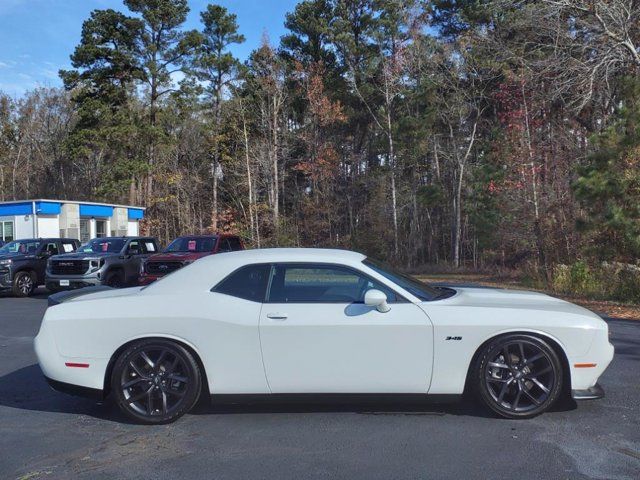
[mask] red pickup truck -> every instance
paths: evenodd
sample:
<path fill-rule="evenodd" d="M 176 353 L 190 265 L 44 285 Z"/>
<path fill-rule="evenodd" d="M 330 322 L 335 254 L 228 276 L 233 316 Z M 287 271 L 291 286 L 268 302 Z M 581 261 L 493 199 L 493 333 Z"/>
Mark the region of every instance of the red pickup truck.
<path fill-rule="evenodd" d="M 237 235 L 223 234 L 213 235 L 185 236 L 176 238 L 163 252 L 150 256 L 141 265 L 139 279 L 139 285 L 147 285 L 166 275 L 191 263 L 202 257 L 214 254 L 245 249 L 242 240 Z"/>

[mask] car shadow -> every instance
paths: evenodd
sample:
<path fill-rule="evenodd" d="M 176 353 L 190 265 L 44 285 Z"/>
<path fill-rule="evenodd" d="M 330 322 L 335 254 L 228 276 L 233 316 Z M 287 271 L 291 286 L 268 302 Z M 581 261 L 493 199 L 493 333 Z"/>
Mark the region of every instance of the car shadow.
<path fill-rule="evenodd" d="M 463 398 L 457 402 L 447 403 L 436 403 L 427 397 L 419 395 L 270 395 L 228 396 L 213 396 L 210 402 L 204 397 L 192 411 L 191 415 L 237 414 L 354 413 L 363 415 L 398 416 L 468 416 L 484 418 L 497 418 L 471 399 Z M 130 424 L 135 423 L 122 414 L 115 404 L 109 400 L 99 401 L 64 394 L 52 390 L 46 382 L 38 365 L 34 364 L 19 369 L 0 377 L 0 405 L 18 409 L 44 412 L 83 415 L 110 422 Z M 576 409 L 575 402 L 568 400 L 555 405 L 552 411 L 564 411 Z"/>
<path fill-rule="evenodd" d="M 51 293 L 43 287 L 37 287 L 34 291 L 29 297 L 25 297 L 25 299 L 47 299 Z M 0 298 L 17 298 L 15 299 L 21 298 L 16 296 L 9 290 L 0 291 Z"/>
<path fill-rule="evenodd" d="M 113 403 L 108 401 L 100 402 L 80 397 L 76 397 L 57 392 L 50 388 L 45 379 L 40 368 L 36 363 L 19 369 L 0 377 L 0 405 L 18 409 L 54 413 L 65 413 L 90 416 L 98 419 L 122 423 L 131 423 L 118 409 Z"/>

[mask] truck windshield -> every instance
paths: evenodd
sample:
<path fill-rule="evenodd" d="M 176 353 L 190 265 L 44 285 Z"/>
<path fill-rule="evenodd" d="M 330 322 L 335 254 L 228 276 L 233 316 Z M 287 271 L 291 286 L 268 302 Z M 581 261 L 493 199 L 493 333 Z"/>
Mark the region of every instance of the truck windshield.
<path fill-rule="evenodd" d="M 213 252 L 217 239 L 217 237 L 180 237 L 173 241 L 165 250 L 166 253 L 191 252 Z"/>
<path fill-rule="evenodd" d="M 35 254 L 40 246 L 41 242 L 32 240 L 24 240 L 22 241 L 13 241 L 5 245 L 0 248 L 0 254 L 14 253 L 27 254 Z"/>
<path fill-rule="evenodd" d="M 76 252 L 83 253 L 117 253 L 121 251 L 126 242 L 126 239 L 113 239 L 102 238 L 98 239 L 95 239 L 80 247 Z"/>
<path fill-rule="evenodd" d="M 368 258 L 362 262 L 367 266 L 409 292 L 423 301 L 432 301 L 442 297 L 445 292 L 420 281 L 410 276 L 400 272 L 388 266 Z"/>

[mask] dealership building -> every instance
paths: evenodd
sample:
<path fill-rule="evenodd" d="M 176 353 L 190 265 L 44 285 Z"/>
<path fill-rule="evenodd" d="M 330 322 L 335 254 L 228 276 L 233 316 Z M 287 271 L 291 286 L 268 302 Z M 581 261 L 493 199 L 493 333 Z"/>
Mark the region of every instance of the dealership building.
<path fill-rule="evenodd" d="M 84 243 L 93 238 L 111 236 L 134 236 L 139 234 L 139 221 L 144 218 L 145 209 L 141 207 L 78 201 L 36 199 L 38 200 L 28 200 L 0 202 L 0 241 L 8 242 L 14 240 L 32 238 L 75 238 Z"/>

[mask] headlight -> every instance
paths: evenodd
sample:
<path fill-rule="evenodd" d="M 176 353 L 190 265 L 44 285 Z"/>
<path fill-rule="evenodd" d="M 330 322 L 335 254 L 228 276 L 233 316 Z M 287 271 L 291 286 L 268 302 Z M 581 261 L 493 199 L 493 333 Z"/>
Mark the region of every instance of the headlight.
<path fill-rule="evenodd" d="M 91 260 L 90 261 L 90 266 L 92 270 L 97 270 L 101 268 L 104 264 L 105 260 L 103 259 L 93 259 Z"/>
<path fill-rule="evenodd" d="M 3 265 L 8 266 L 12 264 L 12 260 L 11 259 L 8 259 L 4 260 L 0 260 L 0 265 Z"/>

